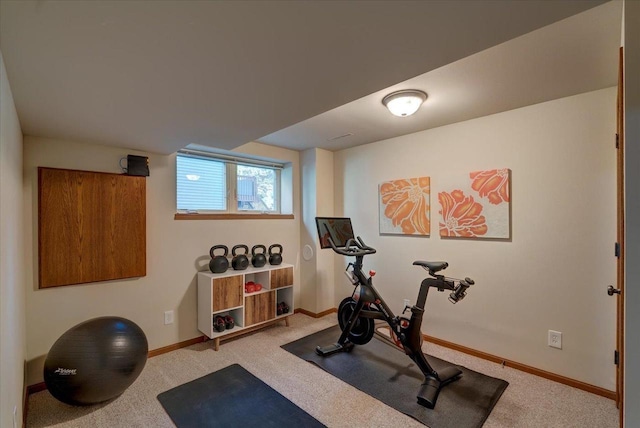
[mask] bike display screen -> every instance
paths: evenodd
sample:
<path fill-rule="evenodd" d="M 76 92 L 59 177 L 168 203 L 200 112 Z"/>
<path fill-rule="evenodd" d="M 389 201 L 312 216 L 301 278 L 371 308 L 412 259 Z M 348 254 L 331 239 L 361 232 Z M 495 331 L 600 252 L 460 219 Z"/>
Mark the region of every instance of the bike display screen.
<path fill-rule="evenodd" d="M 332 217 L 316 217 L 316 222 L 320 243 L 321 249 L 331 248 L 329 241 L 330 237 L 334 244 L 337 248 L 344 247 L 349 239 L 354 239 L 354 234 L 350 218 Z"/>

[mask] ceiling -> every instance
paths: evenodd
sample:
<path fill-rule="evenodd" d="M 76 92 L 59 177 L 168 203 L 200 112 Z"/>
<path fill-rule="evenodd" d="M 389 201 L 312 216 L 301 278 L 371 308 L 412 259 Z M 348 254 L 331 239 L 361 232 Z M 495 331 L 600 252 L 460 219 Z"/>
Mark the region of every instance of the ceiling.
<path fill-rule="evenodd" d="M 337 150 L 588 91 L 616 85 L 617 58 L 621 32 L 622 5 L 620 1 L 580 0 L 308 1 L 125 1 L 25 1 L 0 1 L 0 47 L 24 135 L 89 142 L 167 154 L 194 143 L 229 150 L 252 140 L 298 150 L 314 147 Z M 386 93 L 405 88 L 423 89 L 430 96 L 416 115 L 405 119 L 391 116 L 380 103 Z"/>

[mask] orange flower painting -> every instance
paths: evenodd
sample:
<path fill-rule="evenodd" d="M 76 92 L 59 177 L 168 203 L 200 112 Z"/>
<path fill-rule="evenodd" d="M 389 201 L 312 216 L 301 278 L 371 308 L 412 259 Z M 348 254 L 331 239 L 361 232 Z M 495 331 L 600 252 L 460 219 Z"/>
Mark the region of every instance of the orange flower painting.
<path fill-rule="evenodd" d="M 380 233 L 392 233 L 410 235 L 430 235 L 430 177 L 424 177 L 412 178 L 395 180 L 382 183 L 379 187 Z"/>
<path fill-rule="evenodd" d="M 442 192 L 438 193 L 438 199 L 442 208 L 439 212 L 444 220 L 440 224 L 440 236 L 467 237 L 481 237 L 487 233 L 487 227 L 485 218 L 482 214 L 483 206 L 475 201 L 472 196 L 465 196 L 461 190 L 455 190 L 450 193 Z"/>
<path fill-rule="evenodd" d="M 509 202 L 509 178 L 510 174 L 508 169 L 494 169 L 494 170 L 471 172 L 470 177 L 472 181 L 471 188 L 477 192 L 481 198 L 487 198 L 491 204 L 496 205 L 505 202 Z"/>
<path fill-rule="evenodd" d="M 439 220 L 440 237 L 454 237 L 490 239 L 510 239 L 510 185 L 511 171 L 507 169 L 493 169 L 488 170 L 472 172 L 467 175 L 461 175 L 446 182 L 447 183 L 438 194 L 440 221 Z"/>

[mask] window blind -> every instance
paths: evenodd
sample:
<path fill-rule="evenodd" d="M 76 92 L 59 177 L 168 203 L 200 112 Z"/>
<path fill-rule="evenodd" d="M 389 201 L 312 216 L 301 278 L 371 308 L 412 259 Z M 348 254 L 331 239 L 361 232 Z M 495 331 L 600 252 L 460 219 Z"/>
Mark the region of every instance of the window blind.
<path fill-rule="evenodd" d="M 226 198 L 227 194 L 226 183 L 226 167 L 224 162 L 212 159 L 177 155 L 177 206 L 178 210 L 186 210 L 190 211 L 205 210 L 226 210 Z"/>

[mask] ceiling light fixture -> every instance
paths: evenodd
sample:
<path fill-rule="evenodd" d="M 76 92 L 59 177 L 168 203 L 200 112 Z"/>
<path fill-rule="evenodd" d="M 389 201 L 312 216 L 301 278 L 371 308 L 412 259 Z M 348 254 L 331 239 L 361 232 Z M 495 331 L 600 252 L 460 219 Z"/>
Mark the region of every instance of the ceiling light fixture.
<path fill-rule="evenodd" d="M 403 117 L 409 116 L 415 113 L 420 107 L 427 97 L 427 94 L 422 91 L 409 89 L 411 90 L 402 90 L 391 93 L 387 95 L 383 98 L 382 103 L 388 108 L 390 112 L 396 116 Z"/>

